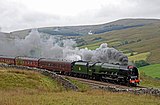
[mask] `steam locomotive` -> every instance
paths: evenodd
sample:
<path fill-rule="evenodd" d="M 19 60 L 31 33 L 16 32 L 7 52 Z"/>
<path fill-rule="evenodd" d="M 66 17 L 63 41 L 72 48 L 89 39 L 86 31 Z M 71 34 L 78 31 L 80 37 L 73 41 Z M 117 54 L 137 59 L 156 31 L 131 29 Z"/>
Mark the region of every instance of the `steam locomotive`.
<path fill-rule="evenodd" d="M 42 58 L 38 58 L 20 57 L 16 57 L 0 56 L 0 63 L 5 63 L 9 65 L 13 65 L 24 66 L 33 67 L 50 70 L 51 71 L 58 72 L 56 73 L 72 76 L 79 77 L 88 79 L 92 79 L 104 81 L 113 81 L 119 83 L 126 84 L 129 86 L 135 86 L 140 83 L 138 70 L 136 67 L 132 66 L 117 65 L 105 63 L 97 62 L 96 63 L 85 61 L 71 61 L 61 60 Z"/>

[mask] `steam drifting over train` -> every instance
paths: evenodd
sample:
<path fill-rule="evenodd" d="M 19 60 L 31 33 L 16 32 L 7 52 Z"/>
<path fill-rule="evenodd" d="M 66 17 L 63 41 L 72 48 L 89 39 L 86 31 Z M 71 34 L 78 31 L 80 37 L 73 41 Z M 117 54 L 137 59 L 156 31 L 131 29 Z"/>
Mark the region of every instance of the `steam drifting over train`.
<path fill-rule="evenodd" d="M 0 55 L 13 56 L 25 56 L 41 58 L 46 58 L 63 59 L 75 61 L 80 60 L 95 62 L 100 62 L 105 63 L 103 62 L 110 63 L 116 63 L 128 65 L 128 59 L 126 55 L 125 55 L 121 52 L 113 48 L 109 48 L 106 43 L 101 44 L 100 47 L 95 50 L 90 50 L 86 48 L 84 49 L 80 49 L 73 46 L 76 46 L 76 42 L 73 40 L 72 39 L 60 40 L 60 38 L 55 36 L 47 36 L 42 33 L 40 33 L 36 30 L 38 29 L 34 29 L 29 33 L 28 37 L 27 35 L 24 39 L 14 38 L 16 39 L 10 39 L 1 33 L 0 34 L 2 34 L 0 40 Z"/>
<path fill-rule="evenodd" d="M 109 48 L 106 42 L 100 45 L 100 47 L 95 50 L 81 49 L 74 47 L 76 43 L 73 40 L 69 39 L 65 40 L 61 40 L 57 37 L 51 36 L 46 36 L 46 37 L 40 33 L 35 29 L 28 33 L 30 34 L 23 39 L 14 38 L 16 39 L 9 39 L 5 36 L 1 34 L 0 45 L 0 55 L 4 55 L 5 54 L 7 56 L 0 56 L 0 62 L 15 65 L 34 67 L 51 70 L 52 71 L 63 74 L 68 75 L 79 77 L 87 78 L 105 81 L 111 80 L 119 83 L 123 83 L 131 85 L 136 85 L 140 82 L 139 79 L 138 69 L 136 67 L 132 66 L 128 66 L 128 57 L 121 52 L 113 48 Z M 9 56 L 14 56 L 12 57 Z M 22 57 L 19 56 L 24 56 Z M 26 56 L 31 56 L 29 57 Z"/>

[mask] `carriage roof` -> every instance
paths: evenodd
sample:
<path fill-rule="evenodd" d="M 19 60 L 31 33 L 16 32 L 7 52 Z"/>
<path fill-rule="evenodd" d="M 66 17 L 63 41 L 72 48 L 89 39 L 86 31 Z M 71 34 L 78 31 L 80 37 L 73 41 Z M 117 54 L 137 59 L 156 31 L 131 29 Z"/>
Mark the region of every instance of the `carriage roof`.
<path fill-rule="evenodd" d="M 72 61 L 61 59 L 54 59 L 46 58 L 42 58 L 38 61 L 41 62 L 65 62 L 72 63 Z"/>

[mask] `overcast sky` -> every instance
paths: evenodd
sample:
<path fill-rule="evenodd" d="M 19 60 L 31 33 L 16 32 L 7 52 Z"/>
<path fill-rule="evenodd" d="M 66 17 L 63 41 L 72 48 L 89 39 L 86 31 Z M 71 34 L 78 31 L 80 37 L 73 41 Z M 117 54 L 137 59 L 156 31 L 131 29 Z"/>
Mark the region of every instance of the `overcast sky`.
<path fill-rule="evenodd" d="M 5 32 L 9 32 L 22 29 L 31 28 L 43 27 L 54 26 L 76 25 L 97 24 L 104 23 L 124 18 L 156 18 L 160 19 L 160 0 L 0 0 L 0 24 L 1 30 Z"/>

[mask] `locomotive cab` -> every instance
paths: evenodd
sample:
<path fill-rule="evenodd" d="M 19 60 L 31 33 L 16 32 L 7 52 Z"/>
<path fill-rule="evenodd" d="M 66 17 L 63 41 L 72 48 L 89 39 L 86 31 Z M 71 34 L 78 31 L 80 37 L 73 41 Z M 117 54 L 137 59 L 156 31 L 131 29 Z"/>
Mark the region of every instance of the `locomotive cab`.
<path fill-rule="evenodd" d="M 129 81 L 130 84 L 134 84 L 135 85 L 139 84 L 140 80 L 139 79 L 138 69 L 136 67 L 132 66 L 128 66 L 130 76 Z"/>

